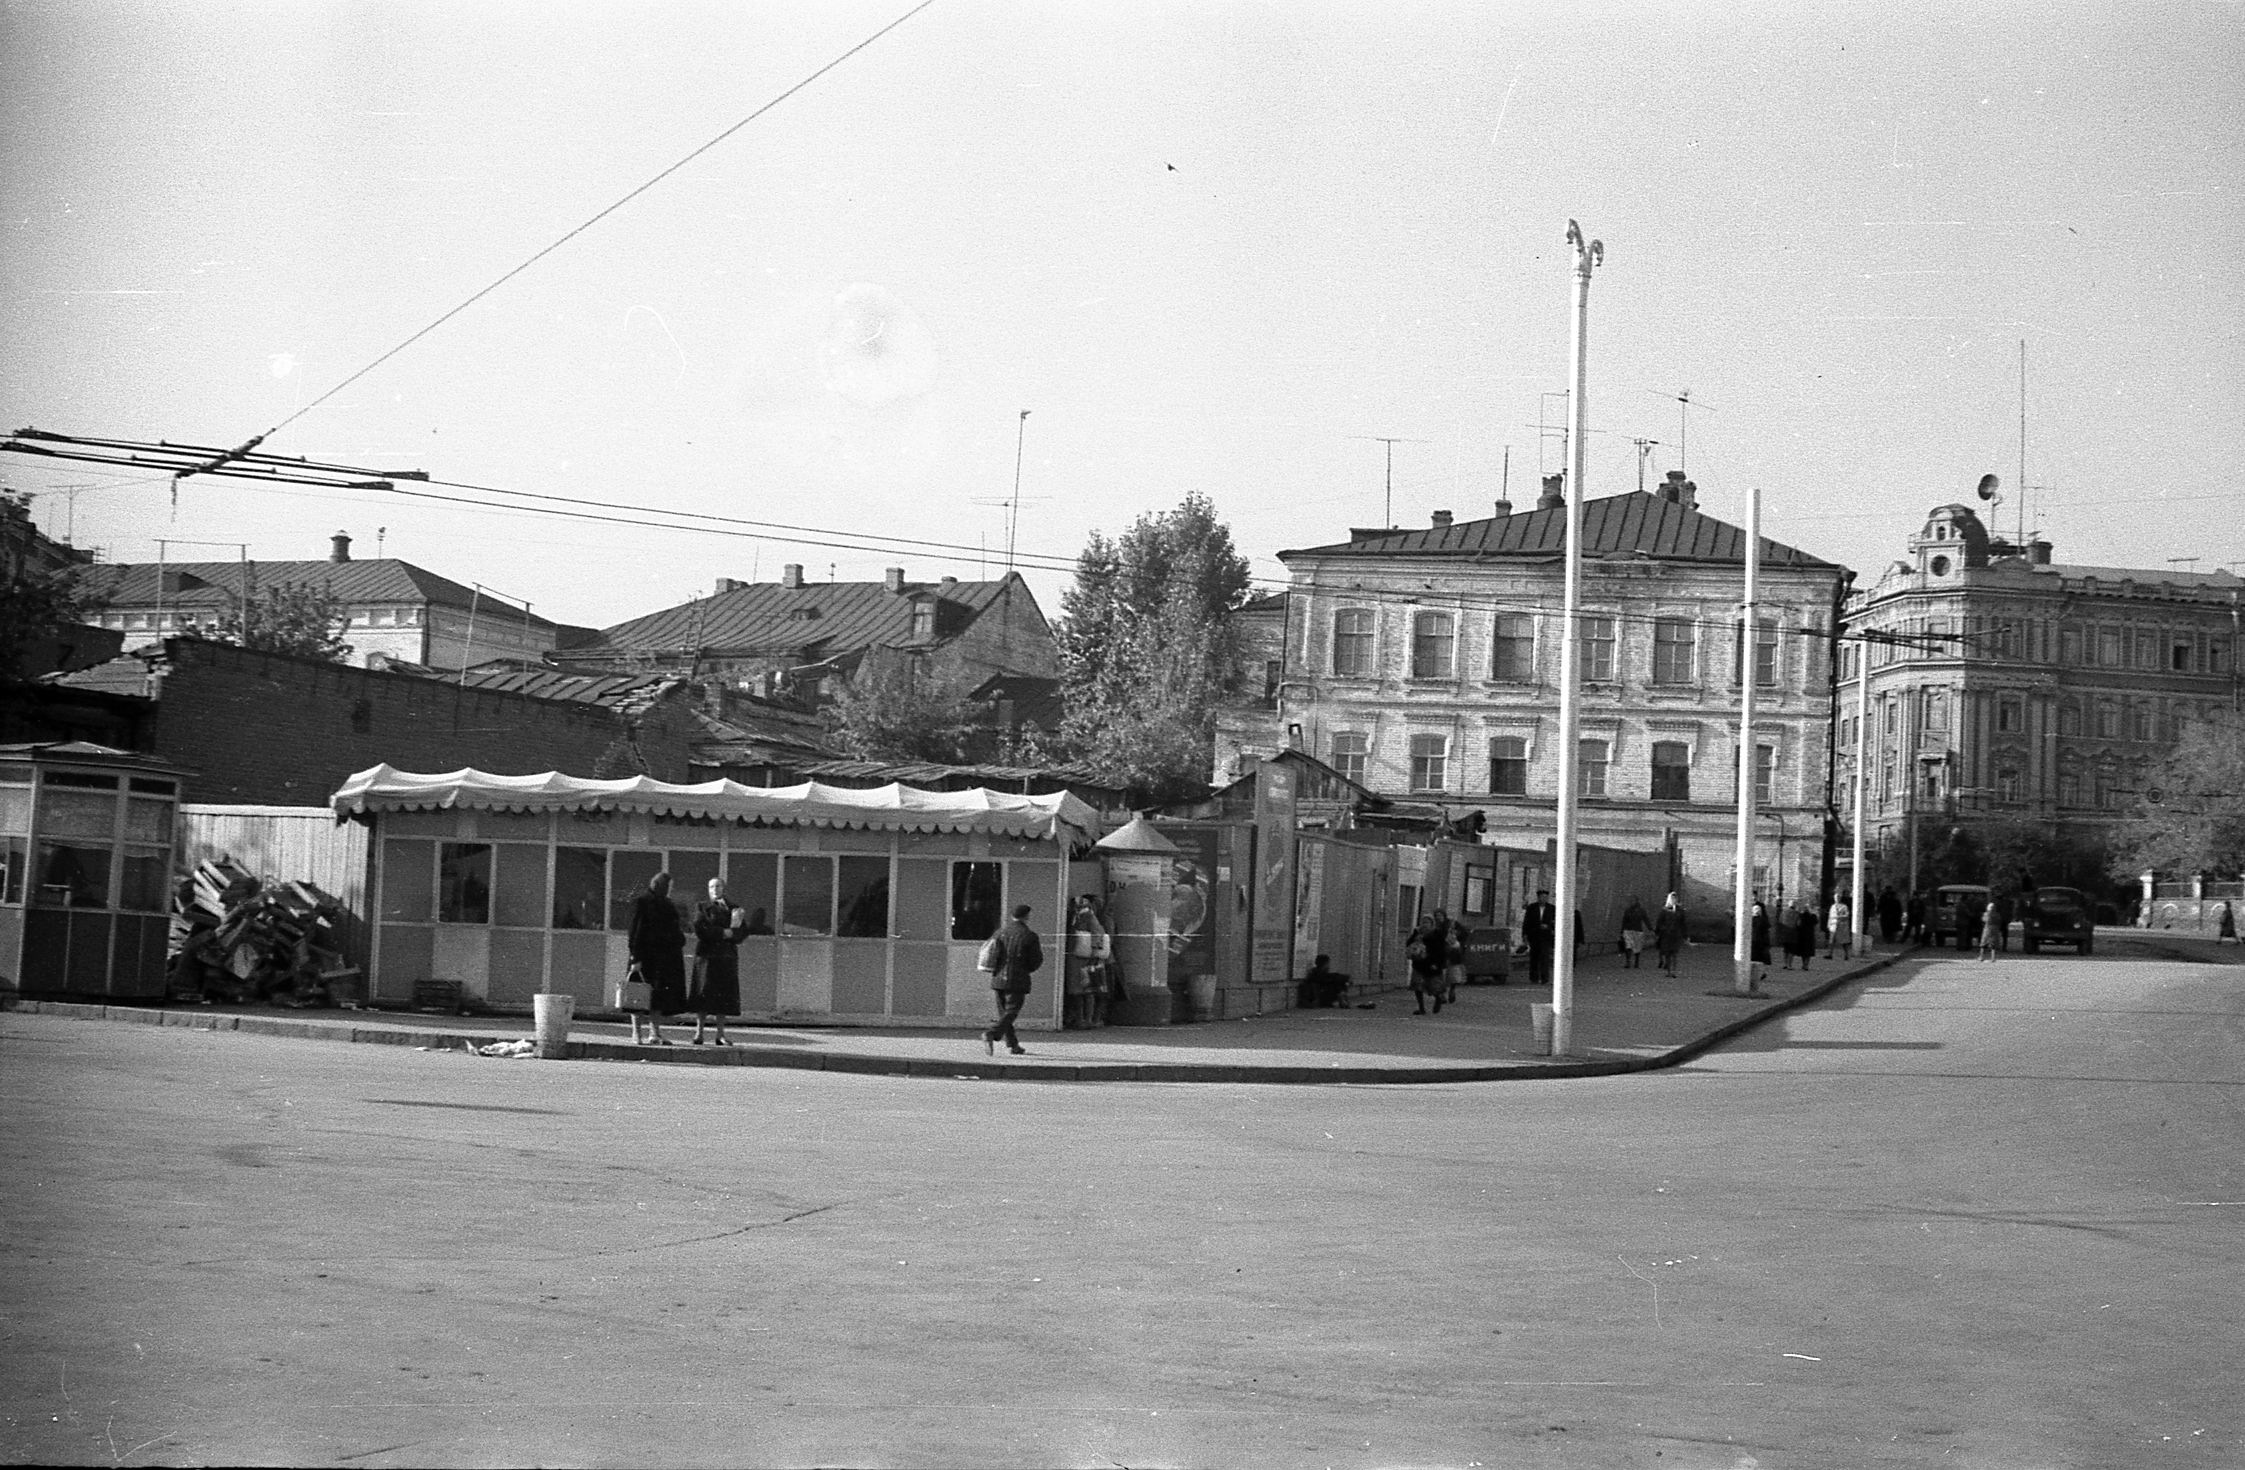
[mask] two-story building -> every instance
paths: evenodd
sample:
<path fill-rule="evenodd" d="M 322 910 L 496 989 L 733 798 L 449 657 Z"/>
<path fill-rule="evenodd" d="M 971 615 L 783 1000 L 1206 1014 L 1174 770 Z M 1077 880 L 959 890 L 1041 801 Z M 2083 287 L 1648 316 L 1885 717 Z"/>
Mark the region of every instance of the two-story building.
<path fill-rule="evenodd" d="M 338 532 L 327 561 L 234 561 L 167 563 L 98 563 L 81 568 L 78 580 L 94 624 L 121 632 L 125 652 L 159 645 L 166 637 L 204 635 L 266 591 L 284 587 L 306 588 L 335 599 L 353 664 L 370 667 L 399 663 L 450 672 L 500 659 L 538 659 L 574 632 L 513 603 L 397 559 L 353 560 L 350 535 Z"/>
<path fill-rule="evenodd" d="M 1427 529 L 1355 531 L 1347 541 L 1279 554 L 1289 573 L 1281 673 L 1263 705 L 1226 712 L 1219 724 L 1216 777 L 1222 783 L 1239 756 L 1300 747 L 1380 795 L 1486 817 L 1485 841 L 1537 847 L 1555 834 L 1566 510 L 1556 475 L 1533 510 L 1517 513 L 1501 500 L 1490 518 L 1462 522 L 1438 511 Z M 1583 842 L 1642 851 L 1677 844 L 1685 896 L 1704 916 L 1727 912 L 1735 853 L 1737 734 L 1745 532 L 1698 511 L 1694 486 L 1675 472 L 1658 491 L 1593 500 L 1584 504 L 1578 829 Z M 1751 667 L 1758 688 L 1756 889 L 1794 903 L 1819 896 L 1828 801 L 1832 630 L 1849 575 L 1843 568 L 1764 537 Z"/>
<path fill-rule="evenodd" d="M 1846 645 L 1839 708 L 1839 804 L 1843 819 L 1853 820 L 1858 660 L 1868 650 L 1868 728 L 1864 739 L 1866 844 L 1883 848 L 1914 843 L 1925 819 L 2027 818 L 2046 824 L 2055 836 L 2094 842 L 2143 788 L 2145 769 L 2171 749 L 2186 721 L 2240 707 L 2239 623 L 2245 580 L 2231 573 L 2053 563 L 2049 541 L 2004 542 L 1965 504 L 1935 507 L 1901 559 L 1851 599 L 1846 630 L 1875 640 Z"/>

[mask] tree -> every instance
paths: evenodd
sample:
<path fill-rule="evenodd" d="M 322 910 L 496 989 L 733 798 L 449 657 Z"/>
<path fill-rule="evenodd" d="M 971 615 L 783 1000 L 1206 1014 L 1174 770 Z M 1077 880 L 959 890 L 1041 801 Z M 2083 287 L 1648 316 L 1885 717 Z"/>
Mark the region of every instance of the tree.
<path fill-rule="evenodd" d="M 207 632 L 212 638 L 261 651 L 344 662 L 354 650 L 341 636 L 348 624 L 348 609 L 329 591 L 306 585 L 283 584 L 271 587 L 224 615 Z"/>
<path fill-rule="evenodd" d="M 968 760 L 979 722 L 979 710 L 946 681 L 926 671 L 917 658 L 867 658 L 852 679 L 838 682 L 829 711 L 838 745 L 850 754 L 865 760 L 958 763 Z"/>
<path fill-rule="evenodd" d="M 2172 752 L 2147 768 L 2131 809 L 2113 834 L 2111 866 L 2115 876 L 2127 881 L 2145 870 L 2177 878 L 2201 872 L 2214 877 L 2234 877 L 2245 871 L 2245 719 L 2230 711 L 2188 723 Z"/>
<path fill-rule="evenodd" d="M 13 677 L 38 671 L 23 668 L 25 659 L 40 642 L 65 635 L 72 626 L 82 621 L 85 608 L 71 569 L 44 574 L 24 567 L 10 569 L 0 581 L 0 677 Z"/>
<path fill-rule="evenodd" d="M 1143 515 L 1116 541 L 1094 532 L 1079 559 L 1076 580 L 1062 596 L 1062 616 L 1056 631 L 1067 712 L 1062 734 L 1075 757 L 1153 804 L 1173 800 L 1205 786 L 1209 776 L 1216 708 L 1240 683 L 1239 655 L 1231 615 L 1248 599 L 1250 571 L 1207 498 L 1194 492 L 1173 511 Z"/>

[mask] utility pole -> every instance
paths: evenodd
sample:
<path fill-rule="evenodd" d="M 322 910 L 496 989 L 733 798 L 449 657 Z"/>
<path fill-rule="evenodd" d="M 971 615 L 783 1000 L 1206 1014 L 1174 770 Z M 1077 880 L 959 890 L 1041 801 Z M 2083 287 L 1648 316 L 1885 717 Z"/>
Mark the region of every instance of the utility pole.
<path fill-rule="evenodd" d="M 1573 1003 L 1575 916 L 1579 903 L 1577 872 L 1577 828 L 1579 768 L 1582 531 L 1586 470 L 1587 422 L 1586 366 L 1588 301 L 1592 275 L 1603 259 L 1602 241 L 1586 240 L 1577 222 L 1569 219 L 1565 236 L 1573 254 L 1568 448 L 1570 464 L 1565 491 L 1564 605 L 1558 733 L 1560 762 L 1555 847 L 1555 915 L 1552 1054 L 1570 1055 Z"/>
<path fill-rule="evenodd" d="M 1744 591 L 1741 607 L 1739 643 L 1740 700 L 1738 747 L 1738 808 L 1735 856 L 1733 969 L 1735 994 L 1759 994 L 1751 951 L 1751 911 L 1753 900 L 1753 826 L 1755 817 L 1757 750 L 1754 728 L 1757 689 L 1759 544 L 1760 540 L 1761 488 L 1748 488 Z"/>
<path fill-rule="evenodd" d="M 1372 435 L 1352 435 L 1351 438 L 1381 442 L 1386 446 L 1386 489 L 1383 512 L 1383 526 L 1391 529 L 1394 525 L 1392 510 L 1392 482 L 1393 448 L 1395 444 L 1405 442 L 1419 444 L 1430 442 L 1426 440 Z"/>
<path fill-rule="evenodd" d="M 1868 725 L 1868 643 L 1858 638 L 1853 645 L 1857 665 L 1857 712 L 1855 736 L 1855 779 L 1853 797 L 1852 868 L 1852 911 L 1855 928 L 1855 954 L 1859 957 L 1868 952 L 1869 939 L 1865 916 L 1866 889 L 1864 863 L 1866 804 L 1865 795 L 1868 779 L 1866 760 Z"/>

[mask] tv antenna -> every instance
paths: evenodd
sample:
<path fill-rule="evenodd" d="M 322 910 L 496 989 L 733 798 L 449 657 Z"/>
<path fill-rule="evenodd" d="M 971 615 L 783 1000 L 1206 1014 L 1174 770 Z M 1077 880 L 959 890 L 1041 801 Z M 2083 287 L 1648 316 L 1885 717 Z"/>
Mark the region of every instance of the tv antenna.
<path fill-rule="evenodd" d="M 1691 409 L 1697 408 L 1707 411 L 1715 411 L 1713 406 L 1694 400 L 1690 389 L 1686 387 L 1676 394 L 1654 389 L 1645 390 L 1659 396 L 1666 397 L 1679 404 L 1680 431 L 1678 444 L 1680 469 L 1688 469 L 1688 416 Z"/>
<path fill-rule="evenodd" d="M 1016 471 L 1012 495 L 1003 499 L 976 498 L 972 503 L 984 505 L 1004 505 L 1007 510 L 1006 527 L 1007 531 L 1006 566 L 1009 571 L 1014 569 L 1019 506 L 1024 502 L 1020 492 L 1021 484 L 1026 422 L 1031 410 L 1019 410 L 1017 425 L 1017 446 Z M 1041 501 L 1050 497 L 1034 497 L 1033 501 Z"/>
<path fill-rule="evenodd" d="M 1660 445 L 1662 441 L 1639 437 L 1632 437 L 1631 441 L 1638 449 L 1638 492 L 1643 493 L 1645 489 L 1646 464 L 1651 449 Z"/>
<path fill-rule="evenodd" d="M 1426 444 L 1433 441 L 1388 436 L 1368 435 L 1350 435 L 1352 439 L 1382 442 L 1386 447 L 1386 486 L 1383 525 L 1391 530 L 1394 525 L 1392 510 L 1392 480 L 1393 448 L 1396 443 Z"/>

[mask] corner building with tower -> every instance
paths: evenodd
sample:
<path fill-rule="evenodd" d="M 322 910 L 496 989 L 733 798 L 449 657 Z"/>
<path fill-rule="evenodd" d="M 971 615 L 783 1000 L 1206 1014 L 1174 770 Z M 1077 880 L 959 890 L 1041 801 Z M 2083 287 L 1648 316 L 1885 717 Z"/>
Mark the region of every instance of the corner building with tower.
<path fill-rule="evenodd" d="M 2052 839 L 2095 841 L 2133 803 L 2152 764 L 2170 751 L 2189 721 L 2239 707 L 2238 627 L 2245 581 L 2232 573 L 2054 563 L 2048 541 L 2007 542 L 1994 537 L 1973 508 L 1950 503 L 1933 509 L 1904 556 L 1851 598 L 1846 616 L 1850 640 L 1842 654 L 1836 795 L 1843 821 L 1853 817 L 1856 780 L 1864 778 L 1865 851 L 1924 851 L 1971 822 L 2016 817 L 2040 824 Z M 1867 655 L 1869 676 L 1863 771 L 1856 771 L 1857 679 Z"/>

